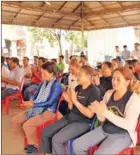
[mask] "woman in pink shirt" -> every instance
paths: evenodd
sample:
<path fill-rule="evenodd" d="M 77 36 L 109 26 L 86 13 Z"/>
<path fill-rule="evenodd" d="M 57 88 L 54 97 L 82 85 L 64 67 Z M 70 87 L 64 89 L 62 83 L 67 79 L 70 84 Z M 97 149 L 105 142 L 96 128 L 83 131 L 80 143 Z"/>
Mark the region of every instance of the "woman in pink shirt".
<path fill-rule="evenodd" d="M 138 95 L 129 90 L 130 84 L 131 81 L 134 75 L 133 75 L 132 71 L 128 68 L 123 68 L 123 67 L 115 70 L 113 74 L 112 82 L 113 90 L 111 90 L 107 91 L 104 97 L 104 100 L 100 102 L 95 101 L 94 104 L 90 105 L 89 108 L 92 112 L 96 114 L 98 119 L 102 122 L 101 125 L 88 133 L 82 136 L 74 141 L 73 146 L 75 154 L 88 154 L 88 150 L 92 147 L 96 145 L 100 144 L 99 149 L 93 154 L 117 154 L 121 151 L 127 148 L 132 144 L 134 147 L 136 144 L 137 138 L 137 134 L 135 130 L 138 122 L 138 118 L 140 113 L 140 99 Z"/>

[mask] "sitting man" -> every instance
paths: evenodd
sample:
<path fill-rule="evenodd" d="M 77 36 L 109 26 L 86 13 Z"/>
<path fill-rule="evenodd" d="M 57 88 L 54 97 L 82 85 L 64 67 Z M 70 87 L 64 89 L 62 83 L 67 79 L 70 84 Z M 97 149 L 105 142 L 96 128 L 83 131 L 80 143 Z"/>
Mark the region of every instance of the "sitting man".
<path fill-rule="evenodd" d="M 8 96 L 14 94 L 18 91 L 20 84 L 24 76 L 24 72 L 22 68 L 19 67 L 19 59 L 15 57 L 13 57 L 11 58 L 9 63 L 10 67 L 11 70 L 8 78 L 4 78 L 6 77 L 2 76 L 2 82 L 6 83 L 6 87 L 3 91 L 2 89 L 1 98 L 2 100 L 6 98 Z"/>
<path fill-rule="evenodd" d="M 31 78 L 32 74 L 31 71 L 31 66 L 29 64 L 29 58 L 28 57 L 24 57 L 23 59 L 23 63 L 24 67 L 23 66 L 24 71 L 25 83 L 26 84 L 32 83 L 31 82 Z"/>
<path fill-rule="evenodd" d="M 38 63 L 38 67 L 33 67 L 32 70 L 32 76 L 31 83 L 29 86 L 28 84 L 26 88 L 24 88 L 23 95 L 24 101 L 29 101 L 31 97 L 33 94 L 33 92 L 37 90 L 39 85 L 40 84 L 42 80 L 41 75 L 41 67 L 43 64 L 44 62 L 45 64 L 46 59 L 42 57 L 40 57 Z"/>

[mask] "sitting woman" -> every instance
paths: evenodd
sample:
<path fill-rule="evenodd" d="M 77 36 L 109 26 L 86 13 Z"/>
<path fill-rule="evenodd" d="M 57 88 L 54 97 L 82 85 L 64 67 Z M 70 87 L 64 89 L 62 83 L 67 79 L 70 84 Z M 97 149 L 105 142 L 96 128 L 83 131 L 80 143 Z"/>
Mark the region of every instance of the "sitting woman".
<path fill-rule="evenodd" d="M 135 93 L 131 92 L 129 89 L 130 82 L 133 76 L 132 71 L 128 68 L 119 68 L 114 71 L 112 80 L 113 90 L 108 91 L 105 95 L 103 101 L 99 103 L 99 102 L 95 101 L 89 108 L 95 113 L 96 113 L 98 118 L 103 124 L 86 134 L 82 136 L 74 141 L 73 146 L 75 154 L 88 154 L 88 150 L 92 147 L 96 145 L 100 144 L 99 149 L 93 154 L 117 154 L 121 151 L 127 148 L 133 143 L 134 147 L 136 145 L 136 141 L 137 139 L 135 130 L 137 125 L 138 119 L 140 112 L 140 100 L 139 96 Z"/>
<path fill-rule="evenodd" d="M 132 89 L 131 90 L 138 94 L 140 97 L 140 81 L 136 81 L 132 86 Z"/>
<path fill-rule="evenodd" d="M 89 66 L 84 66 L 80 68 L 80 71 L 78 77 L 78 81 L 80 85 L 78 85 L 75 89 L 75 91 L 71 89 L 70 90 L 72 95 L 70 97 L 65 91 L 64 96 L 66 100 L 67 100 L 70 111 L 70 113 L 64 116 L 64 117 L 57 121 L 44 128 L 41 135 L 40 151 L 38 152 L 49 154 L 53 152 L 54 155 L 62 155 L 66 154 L 65 145 L 68 141 L 69 140 L 81 135 L 82 134 L 88 131 L 89 131 L 92 118 L 94 114 L 92 113 L 88 107 L 92 102 L 97 100 L 98 102 L 100 99 L 100 92 L 98 88 L 92 85 L 91 81 L 93 72 L 92 68 Z"/>
<path fill-rule="evenodd" d="M 112 72 L 113 68 L 111 62 L 104 62 L 102 65 L 101 71 L 102 73 L 102 77 L 99 77 L 99 75 L 93 75 L 93 84 L 96 85 L 100 90 L 102 98 L 103 97 L 106 91 L 112 89 L 112 81 L 111 83 L 112 79 Z"/>
<path fill-rule="evenodd" d="M 56 74 L 56 68 L 55 64 L 51 62 L 46 62 L 48 63 L 43 64 L 41 70 L 44 82 L 41 83 L 36 93 L 32 96 L 30 101 L 23 101 L 23 104 L 20 106 L 24 107 L 31 108 L 26 110 L 16 115 L 12 120 L 14 126 L 16 130 L 16 134 L 19 133 L 20 133 L 21 136 L 24 137 L 26 136 L 28 140 L 28 145 L 26 149 L 28 153 L 35 152 L 37 151 L 37 147 L 36 131 L 36 127 L 54 118 L 56 111 L 59 98 L 62 90 L 61 87 L 60 83 L 57 81 L 55 76 Z"/>
<path fill-rule="evenodd" d="M 112 65 L 113 69 L 114 70 L 120 67 L 120 63 L 118 59 L 112 59 L 111 63 L 112 61 Z"/>

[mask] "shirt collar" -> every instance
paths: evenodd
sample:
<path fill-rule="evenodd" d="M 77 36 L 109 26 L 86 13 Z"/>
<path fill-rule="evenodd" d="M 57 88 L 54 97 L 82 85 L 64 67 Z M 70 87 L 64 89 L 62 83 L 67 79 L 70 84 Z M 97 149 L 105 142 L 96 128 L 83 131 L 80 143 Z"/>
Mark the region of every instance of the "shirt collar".
<path fill-rule="evenodd" d="M 20 67 L 18 66 L 15 67 L 15 68 L 10 71 L 14 71 Z"/>

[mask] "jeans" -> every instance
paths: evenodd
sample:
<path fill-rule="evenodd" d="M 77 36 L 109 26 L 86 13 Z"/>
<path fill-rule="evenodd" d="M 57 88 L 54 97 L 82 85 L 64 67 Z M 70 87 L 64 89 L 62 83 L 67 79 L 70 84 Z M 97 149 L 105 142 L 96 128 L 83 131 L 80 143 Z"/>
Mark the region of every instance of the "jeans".
<path fill-rule="evenodd" d="M 81 122 L 75 122 L 69 123 L 68 118 L 67 120 L 64 116 L 63 118 L 55 122 L 44 128 L 41 135 L 40 146 L 40 151 L 38 152 L 45 153 L 53 153 L 55 155 L 62 155 L 66 154 L 65 145 L 67 144 L 68 140 L 75 138 L 89 131 L 90 127 L 89 123 Z"/>
<path fill-rule="evenodd" d="M 38 89 L 38 85 L 36 84 L 34 84 L 32 85 L 28 87 L 27 87 L 23 93 L 24 102 L 25 101 L 29 101 L 32 95 L 33 95 L 33 91 L 37 90 Z"/>
<path fill-rule="evenodd" d="M 86 154 L 88 155 L 88 150 L 92 147 L 97 145 L 100 144 L 99 149 L 96 151 L 95 151 L 94 155 L 98 155 L 103 154 L 107 155 L 108 154 L 116 154 L 130 146 L 132 142 L 130 137 L 129 133 L 120 134 L 114 133 L 116 134 L 109 134 L 104 132 L 102 128 L 102 126 L 98 127 L 84 135 L 79 138 L 76 139 L 73 143 L 73 145 L 74 153 L 78 155 Z"/>
<path fill-rule="evenodd" d="M 7 96 L 15 94 L 15 93 L 18 91 L 11 88 L 6 88 L 2 90 L 1 95 L 1 100 L 5 99 Z"/>

